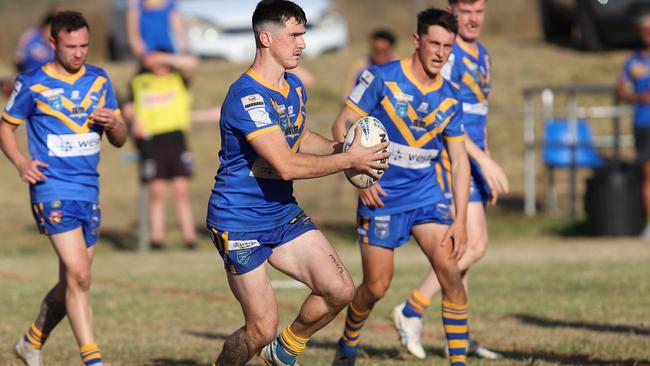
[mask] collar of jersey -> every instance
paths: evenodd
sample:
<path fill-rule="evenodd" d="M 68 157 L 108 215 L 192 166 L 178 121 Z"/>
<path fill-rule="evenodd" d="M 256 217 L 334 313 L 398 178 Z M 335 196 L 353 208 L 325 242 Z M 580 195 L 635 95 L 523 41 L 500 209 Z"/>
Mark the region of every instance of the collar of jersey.
<path fill-rule="evenodd" d="M 280 89 L 270 84 L 265 81 L 256 73 L 251 69 L 250 69 L 245 73 L 257 82 L 267 88 L 277 92 L 281 94 L 286 99 L 288 96 L 290 89 L 288 81 L 285 78 L 285 86 L 283 90 Z"/>
<path fill-rule="evenodd" d="M 438 90 L 442 85 L 442 78 L 440 74 L 436 77 L 436 80 L 433 85 L 429 86 L 425 86 L 420 83 L 413 75 L 410 68 L 409 61 L 410 63 L 410 58 L 405 58 L 400 61 L 400 64 L 403 72 L 406 77 L 412 84 L 416 86 L 419 91 L 423 94 L 427 94 L 434 91 Z"/>
<path fill-rule="evenodd" d="M 42 69 L 46 74 L 55 79 L 65 82 L 69 84 L 73 84 L 81 77 L 86 73 L 86 69 L 84 64 L 77 73 L 73 75 L 67 76 L 61 75 L 56 72 L 53 67 L 53 63 L 49 63 L 44 65 Z"/>
<path fill-rule="evenodd" d="M 479 56 L 479 53 L 478 44 L 475 49 L 472 49 L 467 42 L 463 41 L 461 37 L 459 35 L 456 40 L 456 42 L 461 49 L 471 56 L 478 60 Z"/>

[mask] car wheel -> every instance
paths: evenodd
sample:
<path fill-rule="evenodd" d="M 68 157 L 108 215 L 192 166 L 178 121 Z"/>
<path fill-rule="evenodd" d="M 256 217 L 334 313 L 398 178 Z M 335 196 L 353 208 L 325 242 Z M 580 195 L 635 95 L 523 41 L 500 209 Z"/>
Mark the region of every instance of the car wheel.
<path fill-rule="evenodd" d="M 586 51 L 598 51 L 604 48 L 595 20 L 587 11 L 579 10 L 576 17 L 573 32 L 575 45 L 580 49 Z"/>
<path fill-rule="evenodd" d="M 571 9 L 553 0 L 539 0 L 541 18 L 541 22 L 544 38 L 547 41 L 563 42 L 561 41 L 569 42 L 571 38 L 571 23 L 570 19 L 571 15 Z"/>

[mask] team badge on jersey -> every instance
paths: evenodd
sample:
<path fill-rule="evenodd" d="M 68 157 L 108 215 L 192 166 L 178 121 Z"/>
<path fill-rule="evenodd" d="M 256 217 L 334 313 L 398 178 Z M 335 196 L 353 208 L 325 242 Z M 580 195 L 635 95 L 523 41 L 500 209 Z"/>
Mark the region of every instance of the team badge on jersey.
<path fill-rule="evenodd" d="M 299 127 L 294 124 L 291 120 L 288 113 L 287 114 L 287 109 L 284 104 L 276 106 L 276 111 L 278 115 L 280 128 L 282 129 L 287 137 L 293 137 L 297 136 L 299 131 Z"/>
<path fill-rule="evenodd" d="M 252 251 L 249 249 L 245 249 L 243 250 L 238 250 L 236 254 L 237 262 L 243 265 L 245 265 L 249 262 Z"/>
<path fill-rule="evenodd" d="M 397 94 L 396 96 L 395 94 L 396 102 L 396 107 L 395 107 L 397 115 L 402 118 L 405 118 L 408 114 L 408 108 L 410 104 L 409 103 L 414 100 L 412 95 L 404 94 Z"/>
<path fill-rule="evenodd" d="M 374 79 L 374 75 L 368 70 L 364 70 L 360 77 L 358 82 L 351 92 L 349 98 L 355 102 L 355 103 L 359 103 L 363 95 Z"/>
<path fill-rule="evenodd" d="M 56 210 L 58 211 L 51 211 L 49 217 L 49 221 L 53 224 L 58 224 L 61 222 L 62 216 L 62 211 L 60 211 Z"/>
<path fill-rule="evenodd" d="M 258 128 L 272 123 L 269 114 L 265 108 L 265 103 L 263 97 L 259 94 L 253 94 L 240 98 L 245 111 L 247 112 L 255 124 Z"/>
<path fill-rule="evenodd" d="M 62 99 L 61 98 L 61 94 L 63 94 L 63 89 L 59 88 L 55 89 L 47 90 L 43 92 L 43 96 L 47 99 L 48 105 L 53 109 L 57 111 L 60 111 L 63 107 Z"/>
<path fill-rule="evenodd" d="M 375 217 L 374 228 L 374 234 L 380 239 L 384 239 L 388 237 L 390 233 L 390 215 L 386 216 L 379 216 Z"/>
<path fill-rule="evenodd" d="M 636 62 L 630 67 L 630 72 L 633 78 L 638 79 L 646 76 L 650 73 L 649 66 L 644 63 L 640 62 Z"/>

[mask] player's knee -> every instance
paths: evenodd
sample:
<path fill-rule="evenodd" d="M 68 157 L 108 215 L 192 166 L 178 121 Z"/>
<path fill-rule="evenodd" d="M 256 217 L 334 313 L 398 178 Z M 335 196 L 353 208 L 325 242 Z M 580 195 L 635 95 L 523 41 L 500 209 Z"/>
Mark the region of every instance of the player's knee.
<path fill-rule="evenodd" d="M 390 286 L 390 281 L 382 280 L 378 280 L 380 281 L 375 281 L 367 284 L 368 292 L 374 302 L 381 300 L 385 295 L 387 291 Z"/>
<path fill-rule="evenodd" d="M 334 281 L 333 280 L 317 285 L 312 289 L 316 295 L 322 296 L 329 305 L 333 307 L 340 307 L 341 309 L 347 305 L 353 299 L 355 291 L 354 285 L 349 277 L 345 277 L 341 276 L 338 280 Z"/>
<path fill-rule="evenodd" d="M 461 271 L 457 263 L 452 259 L 445 256 L 445 258 L 440 259 L 435 262 L 435 272 L 442 287 L 448 286 L 455 282 L 460 282 L 461 278 Z"/>
<path fill-rule="evenodd" d="M 75 268 L 68 271 L 67 278 L 67 288 L 70 289 L 86 292 L 90 289 L 91 283 L 91 273 L 90 268 Z"/>
<path fill-rule="evenodd" d="M 488 238 L 487 233 L 486 235 L 482 235 L 474 240 L 470 244 L 468 249 L 468 253 L 471 257 L 471 262 L 473 263 L 481 259 L 485 254 L 487 250 L 488 244 Z"/>
<path fill-rule="evenodd" d="M 276 337 L 278 322 L 277 317 L 269 316 L 269 317 L 248 323 L 246 325 L 246 331 L 251 340 L 257 347 L 261 347 L 265 345 L 270 343 Z"/>
<path fill-rule="evenodd" d="M 337 307 L 343 308 L 353 300 L 355 292 L 355 287 L 351 281 L 342 281 L 340 284 L 332 288 L 329 294 L 329 302 Z"/>

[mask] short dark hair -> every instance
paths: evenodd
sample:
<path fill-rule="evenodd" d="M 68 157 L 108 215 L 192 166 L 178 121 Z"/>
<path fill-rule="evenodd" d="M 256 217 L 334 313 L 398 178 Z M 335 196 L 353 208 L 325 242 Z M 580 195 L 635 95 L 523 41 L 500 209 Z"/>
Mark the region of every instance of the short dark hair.
<path fill-rule="evenodd" d="M 252 17 L 252 24 L 254 32 L 258 32 L 261 25 L 267 22 L 274 23 L 278 25 L 284 25 L 289 19 L 293 18 L 300 24 L 306 25 L 307 21 L 306 16 L 302 8 L 298 5 L 291 1 L 285 0 L 262 0 L 257 5 Z"/>
<path fill-rule="evenodd" d="M 430 26 L 438 25 L 450 32 L 458 35 L 458 23 L 456 17 L 452 13 L 436 8 L 429 8 L 419 13 L 417 17 L 417 34 L 421 36 L 427 33 Z"/>
<path fill-rule="evenodd" d="M 57 14 L 53 17 L 51 24 L 51 37 L 55 40 L 57 40 L 57 36 L 60 31 L 72 32 L 80 29 L 86 27 L 89 31 L 89 26 L 86 20 L 80 12 L 72 11 L 62 11 Z"/>
<path fill-rule="evenodd" d="M 49 10 L 42 16 L 40 24 L 42 28 L 43 27 L 49 26 L 58 12 L 57 10 Z"/>
<path fill-rule="evenodd" d="M 378 29 L 372 32 L 371 37 L 370 35 L 370 40 L 384 40 L 390 44 L 393 47 L 396 43 L 397 39 L 394 33 L 387 29 L 385 29 L 381 28 L 383 29 Z"/>
<path fill-rule="evenodd" d="M 480 0 L 448 0 L 449 5 L 452 6 L 456 5 L 459 3 L 467 3 L 472 4 Z M 486 1 L 487 3 L 487 0 Z"/>

